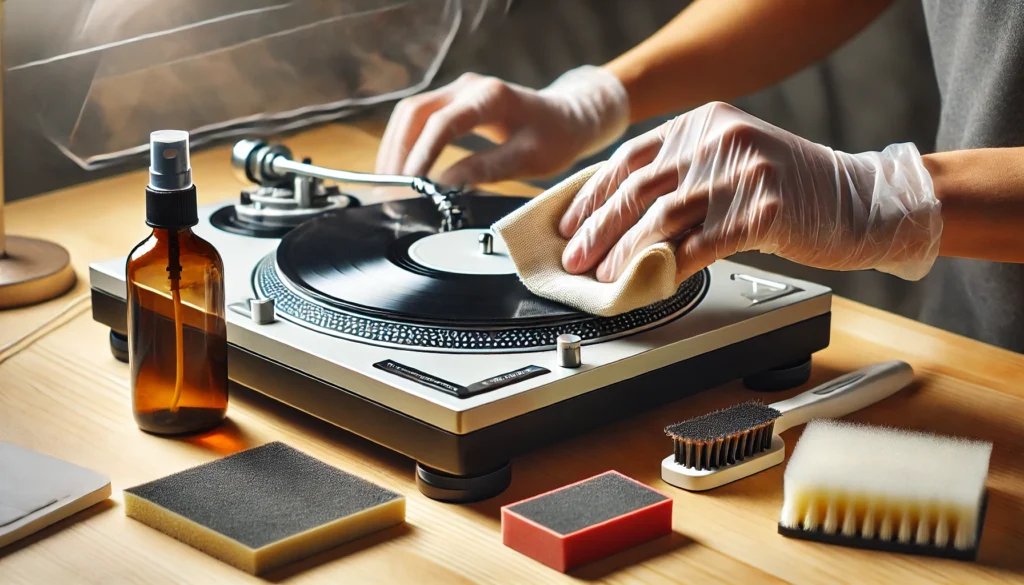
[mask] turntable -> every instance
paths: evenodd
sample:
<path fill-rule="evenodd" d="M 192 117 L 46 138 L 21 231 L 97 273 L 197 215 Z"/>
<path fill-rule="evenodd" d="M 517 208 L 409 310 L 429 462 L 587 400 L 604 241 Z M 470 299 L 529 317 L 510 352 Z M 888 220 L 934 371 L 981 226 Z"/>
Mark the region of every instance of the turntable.
<path fill-rule="evenodd" d="M 779 389 L 805 382 L 811 354 L 829 345 L 831 294 L 829 289 L 722 260 L 690 278 L 667 300 L 613 318 L 594 317 L 530 294 L 519 281 L 501 242 L 487 228 L 527 199 L 441 189 L 426 179 L 347 172 L 295 161 L 285 147 L 243 140 L 234 147 L 233 164 L 253 185 L 234 202 L 202 208 L 196 232 L 216 246 L 225 261 L 230 379 L 417 460 L 418 487 L 429 497 L 446 501 L 471 501 L 497 495 L 511 482 L 511 458 L 552 442 L 740 378 L 756 389 Z M 94 318 L 110 327 L 112 348 L 123 347 L 126 329 L 124 257 L 90 266 Z M 362 201 L 339 190 L 338 183 L 404 185 L 406 196 L 398 200 Z"/>

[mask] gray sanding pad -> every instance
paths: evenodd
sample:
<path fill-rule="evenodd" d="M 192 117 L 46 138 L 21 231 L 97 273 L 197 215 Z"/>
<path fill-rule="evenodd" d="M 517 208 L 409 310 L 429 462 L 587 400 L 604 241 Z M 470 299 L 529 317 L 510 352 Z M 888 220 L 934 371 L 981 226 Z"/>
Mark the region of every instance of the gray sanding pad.
<path fill-rule="evenodd" d="M 667 497 L 648 487 L 616 473 L 605 473 L 587 481 L 563 488 L 509 507 L 512 512 L 563 535 L 570 534 L 587 527 L 595 525 L 666 500 Z"/>
<path fill-rule="evenodd" d="M 274 442 L 125 490 L 126 514 L 247 572 L 258 574 L 384 528 L 403 522 L 405 518 L 405 498 L 399 494 L 324 463 L 280 442 Z"/>
<path fill-rule="evenodd" d="M 107 499 L 111 493 L 110 479 L 91 470 L 8 443 L 0 443 L 0 548 L 102 501 Z"/>

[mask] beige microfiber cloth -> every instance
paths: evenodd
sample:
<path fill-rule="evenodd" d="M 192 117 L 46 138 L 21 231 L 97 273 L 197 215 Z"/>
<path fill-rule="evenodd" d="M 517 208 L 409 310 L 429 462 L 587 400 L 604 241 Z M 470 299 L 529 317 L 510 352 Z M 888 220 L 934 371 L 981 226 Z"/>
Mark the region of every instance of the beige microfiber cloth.
<path fill-rule="evenodd" d="M 560 258 L 568 242 L 558 233 L 558 223 L 581 187 L 601 167 L 598 163 L 574 174 L 494 224 L 491 230 L 502 238 L 522 282 L 532 293 L 567 305 L 585 312 L 602 316 L 615 316 L 669 298 L 677 290 L 675 250 L 668 243 L 652 244 L 633 260 L 619 279 L 612 283 L 600 283 L 592 274 L 574 275 L 564 271 Z"/>

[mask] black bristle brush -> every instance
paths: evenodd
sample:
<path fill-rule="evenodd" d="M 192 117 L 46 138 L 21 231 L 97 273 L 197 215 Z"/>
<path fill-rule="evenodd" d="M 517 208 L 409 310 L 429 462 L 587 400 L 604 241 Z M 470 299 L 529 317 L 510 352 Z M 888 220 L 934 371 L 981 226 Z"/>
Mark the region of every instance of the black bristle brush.
<path fill-rule="evenodd" d="M 763 452 L 771 447 L 776 420 L 783 414 L 777 409 L 755 401 L 751 401 L 671 425 L 664 430 L 674 441 L 674 461 L 686 467 L 701 470 L 710 470 L 741 461 L 750 456 Z"/>
<path fill-rule="evenodd" d="M 837 418 L 859 410 L 891 395 L 909 384 L 913 378 L 913 371 L 906 362 L 894 361 L 868 367 L 840 377 L 787 400 L 768 405 L 753 401 L 744 403 L 668 426 L 665 431 L 673 441 L 673 453 L 662 461 L 662 479 L 671 485 L 691 491 L 705 491 L 734 481 L 781 463 L 784 459 L 784 444 L 778 434 L 816 418 Z"/>

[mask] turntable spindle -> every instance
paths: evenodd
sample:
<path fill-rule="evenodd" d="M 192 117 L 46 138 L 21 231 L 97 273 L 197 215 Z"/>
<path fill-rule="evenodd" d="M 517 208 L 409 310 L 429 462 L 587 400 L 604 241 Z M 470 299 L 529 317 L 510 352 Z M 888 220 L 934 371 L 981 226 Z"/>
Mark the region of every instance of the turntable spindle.
<path fill-rule="evenodd" d="M 493 253 L 493 235 L 488 232 L 484 232 L 486 233 L 481 233 L 478 239 L 479 243 L 479 249 L 482 254 L 489 255 Z"/>

